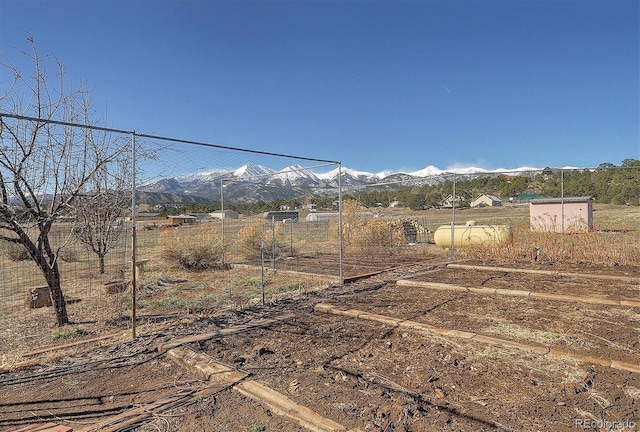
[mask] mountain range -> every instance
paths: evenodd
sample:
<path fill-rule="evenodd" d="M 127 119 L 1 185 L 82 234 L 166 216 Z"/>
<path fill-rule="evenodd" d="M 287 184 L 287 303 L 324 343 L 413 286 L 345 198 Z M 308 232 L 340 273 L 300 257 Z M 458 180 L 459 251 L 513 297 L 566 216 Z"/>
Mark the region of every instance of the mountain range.
<path fill-rule="evenodd" d="M 306 195 L 325 196 L 336 195 L 339 182 L 339 167 L 322 174 L 296 164 L 280 170 L 274 170 L 264 166 L 255 164 L 248 164 L 234 170 L 216 169 L 205 170 L 163 179 L 140 187 L 141 200 L 149 203 L 168 202 L 186 203 L 219 201 L 221 196 L 221 187 L 224 192 L 224 199 L 244 202 L 267 201 L 279 199 L 289 199 Z M 523 167 L 514 169 L 489 170 L 473 167 L 454 169 L 444 171 L 432 166 L 428 166 L 421 170 L 407 173 L 399 172 L 384 172 L 376 174 L 342 167 L 341 181 L 343 192 L 363 188 L 397 189 L 404 188 L 409 184 L 418 186 L 439 184 L 451 178 L 454 174 L 460 178 L 471 178 L 479 176 L 504 174 L 511 175 L 540 172 L 540 168 Z"/>

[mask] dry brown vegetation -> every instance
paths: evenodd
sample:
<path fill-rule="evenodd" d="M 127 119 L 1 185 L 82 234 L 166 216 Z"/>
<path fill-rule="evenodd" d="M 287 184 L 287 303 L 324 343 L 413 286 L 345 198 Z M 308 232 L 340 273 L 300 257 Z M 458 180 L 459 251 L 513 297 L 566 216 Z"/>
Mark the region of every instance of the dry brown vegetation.
<path fill-rule="evenodd" d="M 138 305 L 141 322 L 160 322 L 168 316 L 191 317 L 195 314 L 209 313 L 230 308 L 240 308 L 261 302 L 264 290 L 266 300 L 305 290 L 322 288 L 338 281 L 338 261 L 326 262 L 326 257 L 337 256 L 338 247 L 336 221 L 323 225 L 302 223 L 290 225 L 277 224 L 272 231 L 263 227 L 259 218 L 235 221 L 224 240 L 227 247 L 224 259 L 232 268 L 222 271 L 222 242 L 219 223 L 204 223 L 197 226 L 146 230 L 139 232 L 138 258 L 150 259 L 138 284 Z M 578 234 L 533 233 L 528 228 L 528 210 L 526 206 L 461 210 L 456 212 L 456 221 L 472 219 L 485 224 L 510 224 L 514 230 L 514 243 L 505 247 L 490 249 L 456 249 L 455 257 L 497 261 L 504 263 L 532 263 L 638 267 L 640 263 L 640 213 L 637 208 L 622 206 L 597 206 L 595 215 L 596 231 Z M 412 211 L 399 209 L 383 209 L 373 218 L 365 218 L 356 204 L 345 203 L 344 228 L 344 259 L 361 263 L 345 269 L 345 276 L 388 267 L 394 263 L 422 260 L 435 257 L 448 258 L 451 251 L 426 243 L 410 245 L 403 241 L 401 232 L 389 222 L 404 218 L 413 218 L 433 232 L 440 224 L 449 224 L 451 213 L 445 210 Z M 129 238 L 124 238 L 122 246 L 108 256 L 106 275 L 99 275 L 96 259 L 79 245 L 72 245 L 63 249 L 65 255 L 75 258 L 62 260 L 65 292 L 70 303 L 72 322 L 91 335 L 128 327 L 132 294 L 107 295 L 103 284 L 122 278 L 130 280 L 131 272 Z M 27 310 L 25 299 L 30 288 L 44 285 L 31 261 L 14 261 L 12 249 L 5 248 L 2 258 L 0 325 L 3 329 L 0 346 L 21 346 L 23 351 L 57 342 L 52 335 L 55 325 L 49 309 Z M 290 257 L 292 250 L 294 256 L 303 256 L 318 264 L 311 270 Z M 262 264 L 259 258 L 260 241 L 266 245 L 267 253 Z M 67 242 L 63 229 L 53 237 Z M 278 253 L 272 256 L 270 246 L 277 244 Z"/>
<path fill-rule="evenodd" d="M 428 426 L 440 430 L 452 420 L 457 430 L 494 430 L 486 425 L 525 425 L 520 430 L 546 430 L 558 421 L 570 426 L 572 418 L 590 418 L 617 399 L 628 405 L 638 399 L 636 373 L 621 372 L 560 356 L 540 356 L 481 345 L 442 335 L 429 336 L 346 319 L 320 316 L 311 311 L 320 298 L 344 309 L 352 308 L 386 316 L 528 343 L 545 344 L 574 352 L 636 364 L 638 315 L 633 308 L 611 308 L 593 305 L 539 303 L 520 297 L 488 297 L 404 287 L 388 282 L 393 272 L 363 280 L 364 290 L 338 284 L 336 224 L 261 225 L 259 218 L 230 221 L 224 240 L 229 268 L 190 266 L 202 254 L 219 263 L 220 222 L 140 230 L 138 257 L 149 260 L 137 284 L 137 339 L 131 339 L 131 293 L 106 294 L 103 284 L 114 278 L 130 279 L 129 246 L 125 243 L 109 260 L 108 275 L 100 275 L 94 258 L 81 249 L 68 248 L 74 259 L 62 261 L 72 326 L 56 327 L 50 308 L 27 309 L 24 302 L 26 288 L 40 284 L 31 262 L 2 259 L 0 338 L 2 372 L 20 374 L 27 367 L 91 362 L 102 357 L 110 358 L 128 347 L 145 353 L 159 340 L 207 332 L 244 322 L 255 314 L 296 314 L 286 325 L 230 336 L 198 345 L 212 358 L 252 371 L 256 380 L 354 428 L 369 424 L 370 430 L 423 430 Z M 450 251 L 427 242 L 408 245 L 394 221 L 411 218 L 432 230 L 450 222 L 451 212 L 439 210 L 412 212 L 400 209 L 383 209 L 365 218 L 358 208 L 345 220 L 345 277 L 391 267 L 403 277 L 456 284 L 539 291 L 608 298 L 637 299 L 637 286 L 622 282 L 612 289 L 606 281 L 585 283 L 580 277 L 557 283 L 556 277 L 448 270 L 444 264 L 454 260 L 497 262 L 515 267 L 543 268 L 638 275 L 638 209 L 608 206 L 596 209 L 596 232 L 566 235 L 530 232 L 526 207 L 456 211 L 456 222 L 472 219 L 484 224 L 508 224 L 514 227 L 514 244 L 496 249 L 456 249 L 453 258 Z M 60 387 L 89 399 L 114 392 L 119 403 L 127 408 L 132 376 L 141 381 L 138 387 L 167 385 L 181 372 L 166 359 L 133 368 L 130 375 L 113 373 L 106 388 L 100 382 L 101 372 L 88 369 L 81 374 L 46 384 L 25 385 L 24 402 L 55 399 L 62 412 L 75 413 L 79 408 L 59 395 Z M 255 425 L 271 430 L 302 430 L 226 391 L 213 398 L 205 398 L 153 424 L 155 430 L 245 430 Z M 274 242 L 287 251 L 261 262 L 254 253 L 259 242 Z M 621 419 L 630 414 L 618 405 L 608 409 L 608 418 Z M 107 335 L 111 337 L 65 348 L 59 346 Z M 246 238 L 251 245 L 247 254 L 240 245 Z M 518 412 L 521 424 L 505 413 Z M 37 350 L 53 348 L 35 356 Z M 585 391 L 583 382 L 593 381 Z"/>
<path fill-rule="evenodd" d="M 522 217 L 506 221 L 513 227 L 513 243 L 505 247 L 489 249 L 489 258 L 505 262 L 535 261 L 551 264 L 555 263 L 592 264 L 604 266 L 636 266 L 640 264 L 640 212 L 638 208 L 622 206 L 600 206 L 596 214 L 597 221 L 593 231 L 562 234 L 551 232 L 535 232 L 530 230 L 528 220 Z M 487 248 L 464 250 L 460 253 L 475 258 L 487 258 Z"/>
<path fill-rule="evenodd" d="M 191 229 L 187 232 L 181 232 L 177 230 L 165 230 L 160 235 L 159 246 L 161 250 L 162 257 L 169 263 L 177 263 L 186 270 L 197 271 L 210 269 L 223 268 L 224 247 L 222 239 L 219 232 L 201 227 L 196 227 L 196 229 Z"/>

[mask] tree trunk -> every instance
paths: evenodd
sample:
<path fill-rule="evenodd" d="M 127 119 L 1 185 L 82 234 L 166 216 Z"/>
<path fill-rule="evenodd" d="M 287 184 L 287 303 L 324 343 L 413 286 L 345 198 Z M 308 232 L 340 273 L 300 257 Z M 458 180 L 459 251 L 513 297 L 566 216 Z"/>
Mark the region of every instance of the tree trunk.
<path fill-rule="evenodd" d="M 49 285 L 51 295 L 51 299 L 54 307 L 57 322 L 58 326 L 69 324 L 69 319 L 66 308 L 66 301 L 62 290 L 60 285 L 60 281 L 58 280 L 57 284 Z"/>
<path fill-rule="evenodd" d="M 104 274 L 105 272 L 105 255 L 103 254 L 98 254 L 99 258 L 99 268 L 100 274 Z"/>
<path fill-rule="evenodd" d="M 41 253 L 40 255 L 36 261 L 44 275 L 48 286 L 50 289 L 50 294 L 55 313 L 58 326 L 69 324 L 69 319 L 66 308 L 66 302 L 61 285 L 61 279 L 57 261 L 54 259 L 51 266 Z"/>

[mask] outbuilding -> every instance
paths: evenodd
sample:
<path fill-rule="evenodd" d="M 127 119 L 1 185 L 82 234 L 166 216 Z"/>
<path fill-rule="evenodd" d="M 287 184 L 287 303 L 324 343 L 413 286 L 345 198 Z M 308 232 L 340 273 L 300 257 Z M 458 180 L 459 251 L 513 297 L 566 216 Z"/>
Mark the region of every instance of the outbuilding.
<path fill-rule="evenodd" d="M 239 215 L 236 211 L 232 210 L 225 210 L 223 211 L 219 210 L 221 211 L 216 211 L 209 213 L 209 216 L 214 219 L 238 219 Z"/>
<path fill-rule="evenodd" d="M 470 203 L 470 207 L 484 207 L 488 206 L 491 207 L 502 206 L 502 201 L 499 197 L 492 195 L 487 194 L 483 194 Z"/>
<path fill-rule="evenodd" d="M 587 232 L 593 229 L 593 199 L 588 196 L 583 196 L 579 197 L 545 198 L 531 200 L 529 204 L 530 208 L 530 227 L 532 231 L 556 232 L 560 233 L 565 232 Z"/>
<path fill-rule="evenodd" d="M 171 215 L 167 216 L 170 225 L 192 224 L 196 223 L 198 218 L 194 216 L 181 214 L 182 215 Z"/>
<path fill-rule="evenodd" d="M 465 200 L 465 198 L 457 195 L 454 200 L 453 196 L 454 195 L 450 194 L 440 202 L 440 206 L 443 208 L 453 208 L 455 204 L 456 207 L 460 207 L 461 205 Z"/>
<path fill-rule="evenodd" d="M 313 212 L 308 214 L 305 218 L 306 223 L 307 222 L 322 222 L 327 221 L 338 218 L 339 217 L 339 213 L 335 212 Z"/>
<path fill-rule="evenodd" d="M 273 222 L 293 221 L 297 222 L 299 217 L 298 211 L 282 210 L 280 211 L 274 211 L 264 212 L 263 215 L 264 219 L 269 220 Z"/>

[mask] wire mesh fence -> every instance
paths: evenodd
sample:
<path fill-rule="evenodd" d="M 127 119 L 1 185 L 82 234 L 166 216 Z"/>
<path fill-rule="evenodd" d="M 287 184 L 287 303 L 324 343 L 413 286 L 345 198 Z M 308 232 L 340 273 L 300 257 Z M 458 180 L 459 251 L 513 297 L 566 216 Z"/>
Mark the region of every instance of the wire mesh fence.
<path fill-rule="evenodd" d="M 337 162 L 228 147 L 117 130 L 89 129 L 99 135 L 77 134 L 81 142 L 103 140 L 121 145 L 120 155 L 139 154 L 135 169 L 126 168 L 127 158 L 117 158 L 101 167 L 99 181 L 75 190 L 75 198 L 58 213 L 47 234 L 65 298 L 72 307 L 72 321 L 85 322 L 89 319 L 109 325 L 128 325 L 133 309 L 141 320 L 151 321 L 277 301 L 281 296 L 313 289 L 397 265 L 457 253 L 485 257 L 487 252 L 454 251 L 436 244 L 434 233 L 442 226 L 466 225 L 469 219 L 482 226 L 504 225 L 517 229 L 518 242 L 490 252 L 500 260 L 528 259 L 534 249 L 550 260 L 571 259 L 637 265 L 640 259 L 638 234 L 637 189 L 639 171 L 636 166 L 573 170 L 565 169 L 464 174 L 442 173 L 424 176 L 405 175 L 375 180 L 359 180 Z M 30 315 L 42 314 L 29 306 L 51 303 L 51 295 L 37 291 L 50 281 L 21 244 L 2 240 L 0 244 L 0 317 L 5 328 Z M 530 233 L 529 202 L 541 196 L 565 197 L 592 196 L 617 206 L 613 217 L 600 210 L 593 223 L 593 233 L 570 237 Z M 52 180 L 45 176 L 33 197 L 49 208 L 56 198 L 46 198 Z M 17 218 L 28 236 L 38 239 L 38 223 Z M 52 124 L 50 136 L 64 136 L 64 129 L 87 129 L 80 125 Z M 135 152 L 121 150 L 134 144 Z M 14 210 L 22 208 L 19 202 L 12 203 Z M 42 324 L 34 319 L 34 332 Z M 134 309 L 133 287 L 138 298 Z M 130 191 L 135 183 L 135 201 Z M 12 178 L 5 169 L 3 179 Z M 27 118 L 16 122 L 35 122 Z"/>

